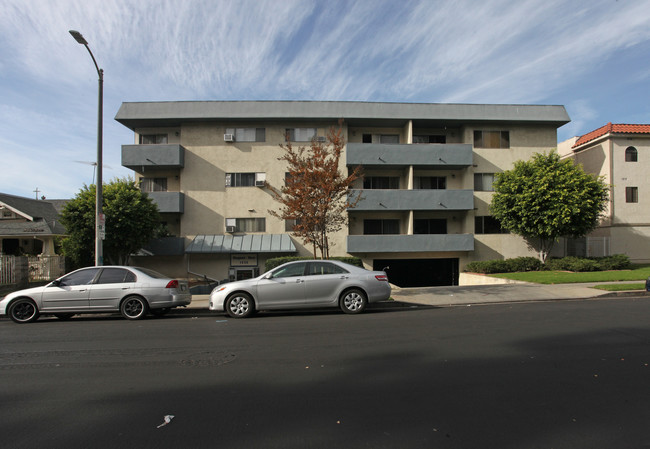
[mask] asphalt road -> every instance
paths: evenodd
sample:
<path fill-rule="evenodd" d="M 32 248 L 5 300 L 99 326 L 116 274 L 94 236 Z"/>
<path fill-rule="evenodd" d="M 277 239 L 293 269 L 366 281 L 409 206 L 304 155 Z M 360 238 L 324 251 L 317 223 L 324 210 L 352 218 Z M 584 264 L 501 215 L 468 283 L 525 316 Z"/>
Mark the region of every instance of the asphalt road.
<path fill-rule="evenodd" d="M 115 316 L 79 317 L 66 322 L 42 318 L 34 324 L 19 325 L 0 319 L 0 439 L 2 448 L 417 448 L 637 448 L 650 446 L 650 299 L 627 298 L 612 300 L 572 301 L 442 308 L 378 308 L 353 317 L 335 311 L 303 313 L 267 313 L 245 320 L 233 320 L 222 315 L 188 314 L 130 322 Z"/>

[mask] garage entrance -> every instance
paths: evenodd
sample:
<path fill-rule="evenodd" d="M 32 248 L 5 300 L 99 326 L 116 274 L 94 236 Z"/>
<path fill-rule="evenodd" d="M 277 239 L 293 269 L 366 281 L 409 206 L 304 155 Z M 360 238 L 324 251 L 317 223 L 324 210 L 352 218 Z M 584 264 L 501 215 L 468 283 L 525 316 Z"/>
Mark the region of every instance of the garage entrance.
<path fill-rule="evenodd" d="M 373 264 L 373 270 L 382 270 L 386 267 L 390 267 L 386 270 L 390 283 L 401 287 L 447 286 L 454 285 L 458 285 L 459 271 L 459 259 L 455 258 L 449 258 L 447 259 L 374 259 Z"/>

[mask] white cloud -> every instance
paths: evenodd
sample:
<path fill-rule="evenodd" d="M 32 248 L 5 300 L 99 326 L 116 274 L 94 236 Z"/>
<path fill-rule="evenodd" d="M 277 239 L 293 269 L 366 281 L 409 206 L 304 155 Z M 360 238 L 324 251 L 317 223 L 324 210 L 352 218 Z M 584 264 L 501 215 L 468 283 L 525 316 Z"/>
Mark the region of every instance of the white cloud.
<path fill-rule="evenodd" d="M 97 76 L 88 54 L 67 32 L 73 28 L 83 33 L 104 72 L 104 158 L 120 177 L 129 171 L 120 167 L 120 145 L 132 142 L 132 132 L 112 120 L 122 101 L 148 101 L 243 99 L 297 99 L 493 103 L 523 103 L 552 102 L 567 105 L 577 134 L 590 131 L 579 126 L 617 119 L 606 116 L 607 106 L 583 91 L 583 86 L 595 86 L 609 75 L 607 63 L 615 56 L 629 57 L 650 42 L 650 0 L 523 0 L 516 2 L 505 0 L 355 0 L 5 0 L 0 3 L 0 110 L 3 160 L 22 167 L 28 159 L 21 153 L 28 153 L 52 167 L 63 159 L 91 161 L 96 138 Z M 650 71 L 647 59 L 618 84 L 646 85 Z M 89 182 L 83 166 L 65 169 L 71 183 Z M 57 189 L 67 184 L 56 173 L 35 172 Z M 15 191 L 16 179 L 0 178 L 0 191 Z M 630 117 L 642 117 L 648 108 L 629 104 Z"/>

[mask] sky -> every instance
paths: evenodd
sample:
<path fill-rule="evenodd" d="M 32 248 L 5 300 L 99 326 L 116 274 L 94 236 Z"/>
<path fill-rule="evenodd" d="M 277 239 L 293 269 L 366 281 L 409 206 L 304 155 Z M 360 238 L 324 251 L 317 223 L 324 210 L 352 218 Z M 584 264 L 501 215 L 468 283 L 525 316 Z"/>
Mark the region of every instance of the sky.
<path fill-rule="evenodd" d="M 73 198 L 83 186 L 93 184 L 97 147 L 98 73 L 87 50 L 73 39 L 68 30 L 81 31 L 104 74 L 103 140 L 104 182 L 134 174 L 121 165 L 121 145 L 134 143 L 134 133 L 113 119 L 123 102 L 204 100 L 312 100 L 432 103 L 564 104 L 572 122 L 558 129 L 558 141 L 585 134 L 610 122 L 650 124 L 650 0 L 112 0 L 1 0 L 0 11 L 0 192 L 27 197 Z"/>

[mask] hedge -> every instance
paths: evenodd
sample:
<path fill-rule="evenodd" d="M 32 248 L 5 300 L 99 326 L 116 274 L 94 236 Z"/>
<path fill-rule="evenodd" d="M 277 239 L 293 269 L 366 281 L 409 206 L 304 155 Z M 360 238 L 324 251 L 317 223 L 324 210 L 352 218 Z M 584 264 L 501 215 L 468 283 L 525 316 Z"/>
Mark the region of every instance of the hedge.
<path fill-rule="evenodd" d="M 571 256 L 562 258 L 555 258 L 548 260 L 544 266 L 537 258 L 531 257 L 521 257 L 512 259 L 500 260 L 477 261 L 469 263 L 464 270 L 470 272 L 487 274 L 544 270 L 555 271 L 571 271 L 576 272 L 597 271 L 620 270 L 630 268 L 631 264 L 628 256 L 621 254 L 598 258 L 580 258 Z"/>

